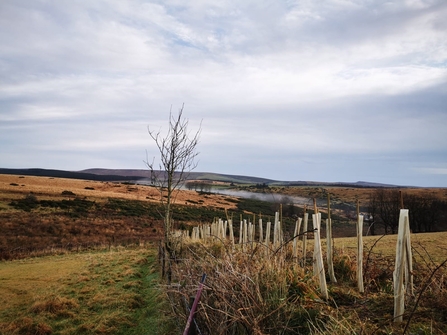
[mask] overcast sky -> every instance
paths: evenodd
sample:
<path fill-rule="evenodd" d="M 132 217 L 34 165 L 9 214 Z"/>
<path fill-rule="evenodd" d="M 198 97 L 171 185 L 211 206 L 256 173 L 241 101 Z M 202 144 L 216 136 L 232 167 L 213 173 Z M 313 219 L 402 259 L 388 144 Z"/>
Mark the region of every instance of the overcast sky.
<path fill-rule="evenodd" d="M 123 0 L 1 0 L 0 8 L 0 168 L 43 168 L 78 170 L 96 167 L 145 169 L 145 155 L 158 157 L 158 153 L 148 134 L 148 128 L 166 130 L 170 109 L 175 113 L 185 104 L 184 112 L 193 133 L 202 124 L 197 171 L 256 176 L 279 180 L 346 182 L 365 181 L 403 185 L 447 187 L 447 0 L 283 0 L 161 1 Z"/>

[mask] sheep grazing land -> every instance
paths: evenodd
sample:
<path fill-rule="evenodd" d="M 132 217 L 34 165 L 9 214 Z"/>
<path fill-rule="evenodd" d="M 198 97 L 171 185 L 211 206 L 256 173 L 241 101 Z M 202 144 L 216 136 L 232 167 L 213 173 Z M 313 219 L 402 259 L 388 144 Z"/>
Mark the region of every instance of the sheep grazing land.
<path fill-rule="evenodd" d="M 376 220 L 375 235 L 371 235 L 371 221 L 365 221 L 363 243 L 363 267 L 364 293 L 358 291 L 357 272 L 356 204 L 365 216 L 369 212 L 372 196 L 395 197 L 395 189 L 383 194 L 373 188 L 360 188 L 305 186 L 261 188 L 238 184 L 239 189 L 273 193 L 277 202 L 268 202 L 182 189 L 176 198 L 174 216 L 175 228 L 182 232 L 175 235 L 175 249 L 170 283 L 166 283 L 159 273 L 157 249 L 162 233 L 158 191 L 153 187 L 133 184 L 0 174 L 0 292 L 2 307 L 0 314 L 0 334 L 177 334 L 183 332 L 202 274 L 207 276 L 190 334 L 447 334 L 447 241 L 445 207 L 447 189 L 403 189 L 403 202 L 420 211 L 410 209 L 411 231 L 422 231 L 411 235 L 413 291 L 405 293 L 405 310 L 402 323 L 394 320 L 393 272 L 395 268 L 397 237 L 397 223 Z M 303 249 L 303 231 L 293 240 L 296 221 L 305 213 L 314 214 L 313 197 L 323 220 L 321 234 L 327 298 L 323 294 L 314 266 L 314 233 L 310 218 L 307 236 L 307 249 Z M 331 281 L 327 270 L 325 218 L 329 217 L 323 205 L 329 192 L 332 201 L 333 263 L 336 282 Z M 193 227 L 203 227 L 219 220 L 232 222 L 234 240 L 230 240 L 228 224 L 224 235 L 212 234 L 191 238 Z M 278 245 L 268 244 L 260 238 L 259 222 L 262 218 L 264 237 L 269 220 L 273 225 L 276 217 L 280 218 L 282 226 Z M 240 224 L 245 221 L 253 224 L 252 237 L 239 244 Z M 293 196 L 311 199 L 306 207 L 294 205 L 290 200 Z M 431 213 L 431 223 L 422 220 Z M 420 199 L 431 199 L 422 205 Z"/>

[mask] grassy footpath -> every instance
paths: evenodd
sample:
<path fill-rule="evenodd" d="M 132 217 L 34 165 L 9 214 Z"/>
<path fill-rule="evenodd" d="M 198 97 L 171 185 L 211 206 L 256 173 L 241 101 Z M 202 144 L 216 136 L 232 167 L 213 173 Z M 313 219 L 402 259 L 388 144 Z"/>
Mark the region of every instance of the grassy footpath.
<path fill-rule="evenodd" d="M 158 276 L 154 269 L 154 250 L 145 248 L 131 249 L 124 249 L 71 254 L 4 262 L 0 263 L 0 334 L 151 334 L 162 334 L 166 332 L 167 323 L 163 318 L 163 308 L 158 289 Z"/>

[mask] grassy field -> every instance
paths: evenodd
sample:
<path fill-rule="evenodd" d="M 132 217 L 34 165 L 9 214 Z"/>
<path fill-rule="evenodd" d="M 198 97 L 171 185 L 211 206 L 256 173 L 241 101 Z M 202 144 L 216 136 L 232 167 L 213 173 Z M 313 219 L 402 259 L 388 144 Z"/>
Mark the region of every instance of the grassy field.
<path fill-rule="evenodd" d="M 429 233 L 411 234 L 411 240 L 413 255 L 416 262 L 421 262 L 426 261 L 435 263 L 439 263 L 443 261 L 447 258 L 447 232 L 436 232 L 434 233 Z M 396 249 L 397 235 L 387 235 L 383 236 L 367 236 L 363 237 L 365 254 L 370 251 L 376 254 L 387 258 L 391 258 L 395 257 Z M 345 252 L 349 254 L 353 254 L 356 252 L 357 244 L 357 239 L 353 237 L 349 237 L 345 238 L 338 238 L 334 239 L 334 248 L 340 252 Z M 322 245 L 325 246 L 325 240 L 322 240 Z"/>
<path fill-rule="evenodd" d="M 169 331 L 163 328 L 163 324 L 169 324 L 163 316 L 163 307 L 158 288 L 158 276 L 154 269 L 154 256 L 153 247 L 145 248 L 126 249 L 122 248 L 103 251 L 60 255 L 4 262 L 0 262 L 0 334 L 165 334 Z"/>

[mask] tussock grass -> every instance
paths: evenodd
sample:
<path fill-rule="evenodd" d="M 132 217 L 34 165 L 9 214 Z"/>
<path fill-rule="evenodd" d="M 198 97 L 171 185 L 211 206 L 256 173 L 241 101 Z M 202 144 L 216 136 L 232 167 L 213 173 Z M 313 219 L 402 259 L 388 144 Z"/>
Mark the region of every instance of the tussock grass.
<path fill-rule="evenodd" d="M 169 324 L 163 316 L 163 304 L 158 287 L 158 276 L 154 269 L 154 253 L 152 249 L 140 248 L 129 249 L 117 248 L 107 252 L 95 252 L 21 260 L 0 263 L 0 292 L 2 308 L 0 312 L 0 335 L 17 334 L 166 334 L 163 324 Z"/>
<path fill-rule="evenodd" d="M 65 297 L 55 296 L 49 297 L 43 297 L 37 298 L 33 305 L 31 306 L 30 311 L 36 314 L 41 314 L 46 313 L 55 317 L 62 316 L 67 316 L 71 317 L 75 315 L 73 311 L 77 310 L 79 308 L 79 304 L 77 300 L 73 298 L 70 299 Z"/>

